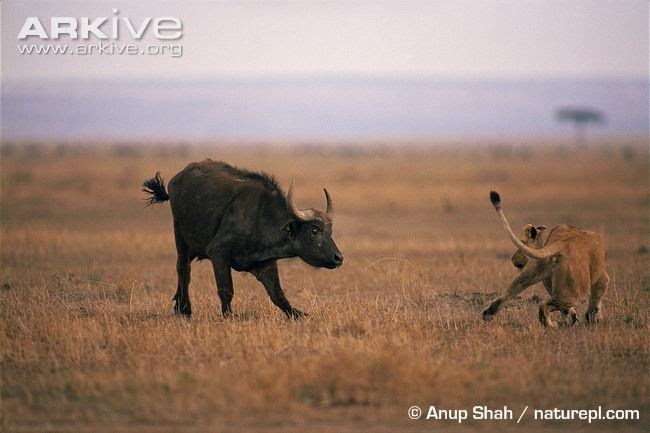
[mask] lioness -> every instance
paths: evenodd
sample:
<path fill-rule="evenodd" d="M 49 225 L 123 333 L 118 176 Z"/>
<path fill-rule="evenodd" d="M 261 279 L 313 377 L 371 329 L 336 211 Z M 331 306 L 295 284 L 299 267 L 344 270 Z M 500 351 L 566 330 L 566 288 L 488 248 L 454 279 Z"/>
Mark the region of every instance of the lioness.
<path fill-rule="evenodd" d="M 593 323 L 597 321 L 600 314 L 602 299 L 608 287 L 609 277 L 605 268 L 605 254 L 600 236 L 596 233 L 565 224 L 560 225 L 551 229 L 545 243 L 541 243 L 541 233 L 546 227 L 528 225 L 524 226 L 524 241 L 520 240 L 513 232 L 501 208 L 501 201 L 498 192 L 491 191 L 490 199 L 511 239 L 519 249 L 512 258 L 514 266 L 522 268 L 521 273 L 514 279 L 505 293 L 493 301 L 482 313 L 485 320 L 489 320 L 497 313 L 504 301 L 511 299 L 528 287 L 541 281 L 550 295 L 550 299 L 540 304 L 539 319 L 543 326 L 556 327 L 557 323 L 549 318 L 549 313 L 559 310 L 566 316 L 570 314 L 573 325 L 578 320 L 574 308 L 579 299 L 590 291 L 589 305 L 585 317 L 588 322 Z"/>

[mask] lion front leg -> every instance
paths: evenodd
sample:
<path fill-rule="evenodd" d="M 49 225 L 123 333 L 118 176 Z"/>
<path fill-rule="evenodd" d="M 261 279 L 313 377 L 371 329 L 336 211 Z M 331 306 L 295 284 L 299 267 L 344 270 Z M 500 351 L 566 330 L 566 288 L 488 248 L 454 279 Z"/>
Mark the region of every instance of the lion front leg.
<path fill-rule="evenodd" d="M 482 314 L 483 320 L 490 320 L 500 309 L 503 303 L 511 299 L 520 293 L 528 287 L 543 280 L 548 276 L 543 263 L 538 260 L 530 260 L 519 274 L 514 278 L 506 292 L 491 302 L 489 306 L 483 310 Z"/>
<path fill-rule="evenodd" d="M 561 313 L 562 314 L 563 324 L 569 326 L 573 326 L 577 324 L 579 320 L 578 321 L 578 316 L 576 311 L 575 308 L 571 307 L 572 308 L 562 310 Z"/>
<path fill-rule="evenodd" d="M 558 328 L 558 323 L 551 319 L 550 314 L 555 311 L 560 310 L 560 308 L 554 299 L 550 299 L 541 303 L 539 309 L 539 320 L 541 324 L 545 327 Z"/>

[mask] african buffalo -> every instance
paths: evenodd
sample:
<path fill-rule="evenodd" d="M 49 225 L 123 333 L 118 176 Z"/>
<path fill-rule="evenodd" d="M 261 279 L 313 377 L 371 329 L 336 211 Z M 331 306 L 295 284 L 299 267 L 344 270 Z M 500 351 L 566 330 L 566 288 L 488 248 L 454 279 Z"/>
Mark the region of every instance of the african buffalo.
<path fill-rule="evenodd" d="M 297 318 L 306 314 L 292 307 L 283 292 L 278 275 L 277 260 L 297 256 L 312 266 L 332 269 L 342 265 L 343 257 L 332 238 L 332 200 L 326 189 L 327 209 L 325 213 L 314 209 L 299 210 L 294 201 L 294 182 L 292 181 L 286 196 L 271 175 L 239 169 L 225 163 L 208 160 L 191 163 L 170 180 L 168 194 L 160 173 L 143 183 L 143 191 L 151 195 L 147 200 L 149 204 L 170 201 L 173 216 L 175 240 L 178 257 L 177 264 L 178 283 L 174 309 L 177 314 L 192 315 L 189 293 L 191 260 L 208 258 L 212 263 L 224 317 L 231 315 L 231 302 L 234 294 L 231 269 L 250 272 L 263 284 L 273 303 L 289 317 Z"/>

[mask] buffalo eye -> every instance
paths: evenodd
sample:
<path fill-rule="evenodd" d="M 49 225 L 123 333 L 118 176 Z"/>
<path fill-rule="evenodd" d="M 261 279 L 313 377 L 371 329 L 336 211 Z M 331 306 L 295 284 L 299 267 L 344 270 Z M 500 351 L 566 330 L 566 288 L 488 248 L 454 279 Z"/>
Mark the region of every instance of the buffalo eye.
<path fill-rule="evenodd" d="M 313 235 L 317 235 L 322 231 L 319 227 L 315 226 L 312 226 L 311 229 L 311 234 Z"/>

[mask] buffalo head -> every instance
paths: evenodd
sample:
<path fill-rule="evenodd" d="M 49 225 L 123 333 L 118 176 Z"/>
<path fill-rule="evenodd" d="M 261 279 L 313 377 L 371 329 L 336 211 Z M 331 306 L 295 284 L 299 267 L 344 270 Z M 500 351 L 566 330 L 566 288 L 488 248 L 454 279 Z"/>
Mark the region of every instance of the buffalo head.
<path fill-rule="evenodd" d="M 289 210 L 294 218 L 287 226 L 290 236 L 290 241 L 297 255 L 306 262 L 312 266 L 332 269 L 342 265 L 343 257 L 332 238 L 332 229 L 333 207 L 331 197 L 325 188 L 324 191 L 327 203 L 327 207 L 324 213 L 314 209 L 299 209 L 294 200 L 294 181 L 292 181 L 287 194 L 287 205 Z"/>

